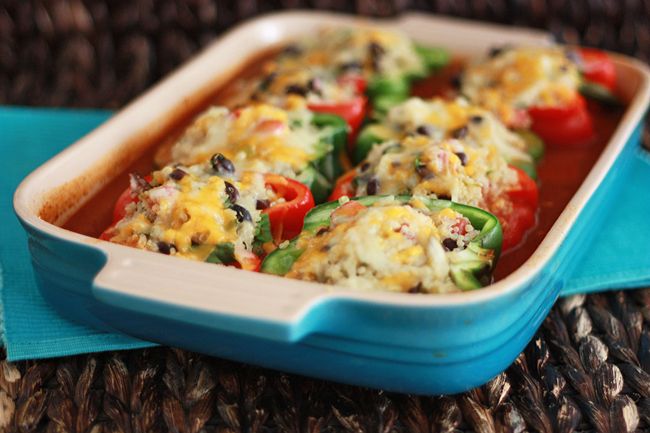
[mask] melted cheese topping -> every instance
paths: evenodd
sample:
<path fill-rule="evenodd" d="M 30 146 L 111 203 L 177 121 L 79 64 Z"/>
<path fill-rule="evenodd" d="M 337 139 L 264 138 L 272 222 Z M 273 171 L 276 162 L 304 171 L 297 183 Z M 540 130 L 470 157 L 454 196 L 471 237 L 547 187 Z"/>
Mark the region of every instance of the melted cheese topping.
<path fill-rule="evenodd" d="M 459 203 L 486 208 L 495 201 L 491 197 L 499 197 L 512 185 L 517 181 L 517 173 L 510 168 L 494 146 L 470 147 L 461 140 L 447 139 L 441 141 L 422 135 L 416 135 L 397 141 L 388 141 L 374 147 L 365 162 L 357 169 L 358 173 L 356 180 L 356 195 L 395 194 L 411 194 L 447 198 Z"/>
<path fill-rule="evenodd" d="M 321 67 L 285 67 L 276 61 L 271 61 L 266 64 L 264 68 L 267 72 L 263 78 L 248 82 L 248 100 L 254 100 L 290 110 L 303 109 L 310 105 L 327 104 L 347 102 L 358 96 L 357 90 L 352 82 L 338 79 L 334 71 L 328 70 Z"/>
<path fill-rule="evenodd" d="M 321 138 L 328 133 L 327 129 L 318 129 L 311 124 L 311 112 L 304 110 L 287 111 L 264 104 L 257 104 L 232 112 L 222 107 L 212 107 L 197 117 L 171 149 L 172 162 L 190 165 L 207 161 L 216 153 L 221 153 L 233 162 L 238 170 L 247 171 L 270 172 L 294 178 L 312 161 L 318 158 L 331 150 L 331 146 L 323 143 Z"/>
<path fill-rule="evenodd" d="M 441 242 L 448 238 L 457 241 L 461 249 L 478 234 L 466 218 L 450 209 L 439 212 L 431 212 L 416 197 L 410 205 L 403 205 L 391 199 L 384 200 L 351 216 L 337 218 L 335 211 L 331 218 L 332 222 L 327 232 L 316 235 L 301 237 L 297 246 L 305 250 L 286 276 L 290 278 L 340 285 L 353 290 L 369 291 L 380 290 L 427 293 L 442 293 L 458 291 L 449 274 L 452 251 L 446 251 Z M 467 234 L 462 236 L 457 233 L 457 225 L 460 220 L 467 224 Z"/>
<path fill-rule="evenodd" d="M 260 214 L 255 205 L 258 199 L 266 199 L 270 196 L 264 185 L 263 176 L 255 173 L 245 173 L 239 180 L 231 179 L 225 180 L 213 174 L 208 165 L 197 165 L 188 167 L 166 167 L 152 174 L 151 188 L 140 192 L 137 203 L 128 206 L 126 216 L 114 226 L 110 241 L 146 250 L 162 252 L 194 260 L 204 261 L 217 244 L 233 243 L 235 258 L 244 260 L 250 256 L 257 222 L 259 222 Z M 238 190 L 236 204 L 244 208 L 250 216 L 250 221 L 245 220 L 239 221 L 226 192 L 226 181 Z M 177 173 L 181 169 L 185 174 L 177 181 L 172 173 Z"/>
<path fill-rule="evenodd" d="M 297 45 L 299 53 L 295 55 L 282 57 L 279 62 L 289 67 L 302 67 L 306 65 L 312 67 L 333 68 L 337 71 L 344 71 L 352 65 L 368 79 L 378 75 L 385 76 L 400 76 L 410 73 L 418 74 L 423 72 L 425 67 L 416 51 L 412 42 L 407 36 L 398 32 L 372 28 L 358 28 L 327 28 L 320 31 L 318 36 L 301 41 Z"/>
<path fill-rule="evenodd" d="M 507 49 L 492 58 L 468 67 L 462 75 L 462 93 L 473 102 L 494 112 L 507 124 L 515 123 L 518 116 L 517 111 L 534 106 L 552 107 L 565 105 L 576 97 L 580 79 L 579 71 L 576 65 L 568 59 L 564 50 L 560 48 L 519 48 Z"/>
<path fill-rule="evenodd" d="M 392 108 L 389 112 L 385 122 L 387 131 L 383 130 L 377 131 L 385 137 L 399 139 L 414 133 L 422 128 L 432 137 L 438 139 L 451 138 L 464 128 L 462 142 L 473 148 L 493 147 L 509 162 L 521 161 L 531 162 L 532 158 L 525 150 L 525 142 L 520 136 L 512 132 L 495 116 L 487 110 L 471 104 L 461 98 L 454 101 L 449 101 L 438 98 L 426 101 L 419 98 L 412 98 Z"/>

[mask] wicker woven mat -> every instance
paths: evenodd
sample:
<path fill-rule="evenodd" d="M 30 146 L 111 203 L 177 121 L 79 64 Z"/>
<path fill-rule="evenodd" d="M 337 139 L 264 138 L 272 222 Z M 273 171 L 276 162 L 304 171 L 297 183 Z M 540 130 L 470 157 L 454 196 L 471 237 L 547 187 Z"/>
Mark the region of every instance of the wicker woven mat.
<path fill-rule="evenodd" d="M 484 386 L 459 396 L 417 397 L 380 392 L 287 375 L 168 348 L 10 364 L 0 360 L 0 431 L 138 432 L 161 431 L 190 432 L 342 431 L 357 432 L 463 432 L 583 431 L 608 432 L 650 431 L 650 289 L 575 297 L 559 301 L 533 341 L 508 370 Z M 442 14 L 551 29 L 560 40 L 603 47 L 650 59 L 650 3 L 642 1 L 592 0 L 492 0 L 488 1 L 328 0 L 280 0 L 275 2 L 195 0 L 76 1 L 72 0 L 1 0 L 0 5 L 0 104 L 119 108 L 234 23 L 263 11 L 288 7 L 314 7 L 380 16 L 392 15 L 408 8 L 433 11 Z"/>

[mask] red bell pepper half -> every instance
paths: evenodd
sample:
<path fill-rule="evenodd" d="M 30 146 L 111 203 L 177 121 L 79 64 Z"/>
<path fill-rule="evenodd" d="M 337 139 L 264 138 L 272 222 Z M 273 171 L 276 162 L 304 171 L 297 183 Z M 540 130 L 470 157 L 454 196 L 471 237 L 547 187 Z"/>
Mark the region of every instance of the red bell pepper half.
<path fill-rule="evenodd" d="M 367 103 L 367 98 L 364 96 L 357 96 L 349 101 L 336 103 L 330 103 L 326 102 L 322 103 L 314 103 L 308 104 L 308 109 L 314 112 L 333 114 L 338 116 L 344 119 L 350 128 L 350 132 L 348 135 L 348 141 L 352 143 L 366 115 Z"/>
<path fill-rule="evenodd" d="M 528 109 L 528 113 L 532 121 L 531 130 L 541 137 L 546 144 L 559 146 L 576 145 L 583 144 L 593 137 L 594 131 L 592 120 L 587 108 L 584 98 L 577 94 L 573 101 L 567 105 L 558 107 L 535 106 Z"/>
<path fill-rule="evenodd" d="M 297 181 L 273 174 L 265 174 L 264 177 L 266 186 L 272 189 L 282 201 L 274 203 L 262 212 L 268 215 L 273 237 L 277 243 L 293 238 L 301 231 L 305 214 L 314 206 L 314 199 L 308 187 Z M 131 194 L 131 189 L 129 186 L 120 196 L 117 201 L 113 213 L 113 223 L 98 237 L 103 240 L 110 240 L 112 228 L 126 215 L 126 207 L 131 203 L 138 202 L 138 197 Z M 259 257 L 252 255 L 246 263 L 233 263 L 232 265 L 243 269 L 252 270 L 259 268 L 260 261 Z"/>
<path fill-rule="evenodd" d="M 582 48 L 576 51 L 581 60 L 579 64 L 580 71 L 586 81 L 600 85 L 612 92 L 615 92 L 617 78 L 615 65 L 609 56 L 604 52 L 596 49 L 588 48 Z"/>
<path fill-rule="evenodd" d="M 350 132 L 348 135 L 348 142 L 353 144 L 357 133 L 367 113 L 367 99 L 364 95 L 367 85 L 367 81 L 362 76 L 353 74 L 347 74 L 340 77 L 337 81 L 342 85 L 349 85 L 355 90 L 356 96 L 349 101 L 339 102 L 332 102 L 314 103 L 308 104 L 308 109 L 314 112 L 333 114 L 338 116 L 344 119 L 350 128 Z"/>
<path fill-rule="evenodd" d="M 535 225 L 536 219 L 536 214 L 539 201 L 539 194 L 538 187 L 535 181 L 528 176 L 524 171 L 516 167 L 512 166 L 510 167 L 517 172 L 518 182 L 514 188 L 506 192 L 512 207 L 506 211 L 495 209 L 494 212 L 501 222 L 503 233 L 503 239 L 502 250 L 506 251 L 515 247 L 522 241 L 526 233 Z"/>
<path fill-rule="evenodd" d="M 333 190 L 328 199 L 328 201 L 335 201 L 339 199 L 344 196 L 347 196 L 351 198 L 355 196 L 355 193 L 353 185 L 353 181 L 357 173 L 356 169 L 352 169 L 340 177 L 337 181 Z"/>
<path fill-rule="evenodd" d="M 291 239 L 299 234 L 302 229 L 304 218 L 307 212 L 314 207 L 314 199 L 308 187 L 297 181 L 281 176 L 273 174 L 265 174 L 265 182 L 278 196 L 285 200 L 274 203 L 262 211 L 269 216 L 271 228 L 271 232 L 276 243 Z"/>

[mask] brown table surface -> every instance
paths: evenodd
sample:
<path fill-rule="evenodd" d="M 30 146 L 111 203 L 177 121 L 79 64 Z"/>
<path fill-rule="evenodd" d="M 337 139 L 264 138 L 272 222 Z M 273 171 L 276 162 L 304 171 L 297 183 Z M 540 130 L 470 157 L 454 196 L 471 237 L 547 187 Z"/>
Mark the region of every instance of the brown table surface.
<path fill-rule="evenodd" d="M 343 431 L 356 432 L 493 432 L 554 431 L 617 432 L 650 431 L 650 288 L 631 291 L 572 297 L 559 301 L 532 342 L 507 371 L 486 385 L 461 395 L 416 397 L 340 385 L 252 367 L 171 348 L 118 352 L 12 364 L 0 360 L 0 431 L 137 432 L 160 431 L 191 432 Z M 548 29 L 562 42 L 580 43 L 628 53 L 647 61 L 650 57 L 650 2 L 605 0 L 493 0 L 489 1 L 327 0 L 226 1 L 202 0 L 180 1 L 4 0 L 0 2 L 0 104 L 119 108 L 236 22 L 266 11 L 293 7 L 329 9 L 375 16 L 390 16 L 407 9 L 425 10 L 447 15 Z"/>

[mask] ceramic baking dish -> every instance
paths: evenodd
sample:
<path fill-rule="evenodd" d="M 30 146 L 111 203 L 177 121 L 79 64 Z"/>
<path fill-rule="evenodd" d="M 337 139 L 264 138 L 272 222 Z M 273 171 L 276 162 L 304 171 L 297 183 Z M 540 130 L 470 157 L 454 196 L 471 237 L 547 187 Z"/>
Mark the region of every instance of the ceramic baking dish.
<path fill-rule="evenodd" d="M 530 259 L 510 276 L 482 290 L 448 295 L 417 296 L 392 293 L 352 293 L 326 286 L 178 259 L 105 242 L 62 229 L 58 226 L 122 167 L 143 152 L 181 111 L 197 102 L 206 89 L 219 85 L 250 56 L 265 48 L 310 32 L 321 25 L 378 25 L 399 28 L 419 42 L 447 47 L 451 52 L 471 57 L 484 53 L 488 47 L 505 44 L 538 45 L 550 42 L 546 33 L 409 14 L 390 21 L 367 21 L 343 15 L 298 12 L 270 15 L 247 22 L 224 35 L 201 54 L 87 136 L 36 170 L 18 187 L 13 204 L 27 232 L 37 280 L 44 297 L 66 317 L 106 330 L 118 330 L 141 338 L 268 367 L 348 383 L 415 393 L 456 393 L 481 384 L 506 368 L 527 344 L 550 309 L 593 233 L 584 227 L 599 227 L 638 147 L 643 119 L 650 97 L 650 77 L 647 66 L 633 59 L 613 54 L 620 80 L 621 92 L 629 105 L 619 126 L 591 172 Z"/>

